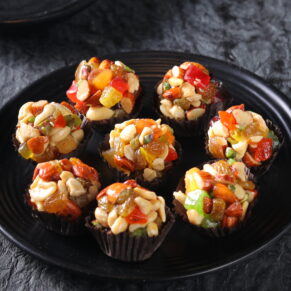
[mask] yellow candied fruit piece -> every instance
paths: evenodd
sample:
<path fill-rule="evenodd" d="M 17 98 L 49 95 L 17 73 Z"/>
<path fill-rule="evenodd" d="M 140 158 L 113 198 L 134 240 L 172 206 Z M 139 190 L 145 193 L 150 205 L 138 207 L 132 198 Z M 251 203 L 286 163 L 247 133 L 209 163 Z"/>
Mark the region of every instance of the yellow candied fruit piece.
<path fill-rule="evenodd" d="M 117 104 L 122 98 L 123 96 L 121 92 L 110 86 L 109 86 L 105 88 L 99 100 L 102 105 L 108 108 L 110 108 Z"/>
<path fill-rule="evenodd" d="M 140 151 L 142 155 L 145 159 L 149 165 L 151 168 L 152 166 L 152 164 L 156 157 L 153 155 L 149 153 L 142 147 L 140 147 Z"/>
<path fill-rule="evenodd" d="M 245 136 L 243 134 L 240 130 L 235 130 L 231 132 L 230 135 L 231 138 L 238 142 L 245 140 Z"/>
<path fill-rule="evenodd" d="M 196 183 L 196 182 L 195 178 L 193 174 L 200 171 L 198 168 L 194 167 L 186 172 L 185 177 L 185 185 L 186 193 L 188 193 L 195 190 L 199 189 Z"/>

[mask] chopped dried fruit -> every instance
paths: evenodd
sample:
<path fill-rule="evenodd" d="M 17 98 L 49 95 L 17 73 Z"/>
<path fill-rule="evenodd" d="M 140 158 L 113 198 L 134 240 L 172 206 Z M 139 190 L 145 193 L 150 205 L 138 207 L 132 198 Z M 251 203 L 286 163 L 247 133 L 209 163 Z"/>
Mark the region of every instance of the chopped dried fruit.
<path fill-rule="evenodd" d="M 212 208 L 212 199 L 209 197 L 204 197 L 203 202 L 203 211 L 207 214 L 209 214 L 211 212 Z"/>
<path fill-rule="evenodd" d="M 167 99 L 171 100 L 179 98 L 181 98 L 181 89 L 179 87 L 175 87 L 173 88 L 172 88 L 168 90 L 163 93 L 163 97 Z"/>
<path fill-rule="evenodd" d="M 34 154 L 39 154 L 43 153 L 45 149 L 45 145 L 49 142 L 49 138 L 46 136 L 40 136 L 32 138 L 27 141 L 27 145 L 30 151 Z"/>
<path fill-rule="evenodd" d="M 209 140 L 208 145 L 209 150 L 212 155 L 217 158 L 225 158 L 225 150 L 227 146 L 227 142 L 226 142 L 225 138 L 217 136 L 213 137 L 212 136 Z"/>
<path fill-rule="evenodd" d="M 126 221 L 130 224 L 143 224 L 147 223 L 148 219 L 147 220 L 147 215 L 146 215 L 142 212 L 138 206 L 136 206 L 132 212 L 126 217 Z"/>
<path fill-rule="evenodd" d="M 214 186 L 213 190 L 213 194 L 216 198 L 220 198 L 227 202 L 228 203 L 233 203 L 238 200 L 237 199 L 233 192 L 228 187 L 221 183 L 216 183 Z"/>
<path fill-rule="evenodd" d="M 249 167 L 252 167 L 261 165 L 261 163 L 259 161 L 255 160 L 253 156 L 248 152 L 246 152 L 243 158 L 243 162 Z"/>
<path fill-rule="evenodd" d="M 178 157 L 178 155 L 175 149 L 171 147 L 169 147 L 169 151 L 167 156 L 165 160 L 165 161 L 169 161 L 168 162 L 176 160 Z"/>
<path fill-rule="evenodd" d="M 72 164 L 70 160 L 66 159 L 62 159 L 61 161 L 60 159 L 60 164 L 63 170 L 66 171 L 71 171 L 72 169 Z"/>
<path fill-rule="evenodd" d="M 37 166 L 39 169 L 39 177 L 46 181 L 55 181 L 60 179 L 61 167 L 54 165 L 49 162 L 45 163 L 42 163 Z"/>
<path fill-rule="evenodd" d="M 201 170 L 199 172 L 195 172 L 193 173 L 197 187 L 200 189 L 206 190 L 207 191 L 211 189 L 213 185 L 213 176 L 209 173 L 205 171 Z"/>
<path fill-rule="evenodd" d="M 166 149 L 166 145 L 163 143 L 159 141 L 153 141 L 143 146 L 146 151 L 151 154 L 155 156 L 160 156 L 164 153 Z"/>
<path fill-rule="evenodd" d="M 254 159 L 259 162 L 268 160 L 272 155 L 272 144 L 273 140 L 270 138 L 263 138 L 258 144 L 256 149 L 254 153 Z"/>
<path fill-rule="evenodd" d="M 87 165 L 80 160 L 76 158 L 71 158 L 70 160 L 72 164 L 72 170 L 75 176 L 90 180 L 97 181 L 99 180 L 98 174 L 96 170 L 94 168 Z"/>
<path fill-rule="evenodd" d="M 235 130 L 236 128 L 236 121 L 233 115 L 232 114 L 225 111 L 221 111 L 217 112 L 219 113 L 220 120 L 224 126 L 225 126 L 230 130 Z"/>
<path fill-rule="evenodd" d="M 238 105 L 232 106 L 225 111 L 229 113 L 230 113 L 234 110 L 239 109 L 244 111 L 245 109 L 245 108 L 244 104 L 242 104 Z"/>
<path fill-rule="evenodd" d="M 122 93 L 114 88 L 110 86 L 104 89 L 100 98 L 99 101 L 102 105 L 108 108 L 110 108 L 117 104 L 122 98 Z"/>
<path fill-rule="evenodd" d="M 113 74 L 111 70 L 107 69 L 100 69 L 100 66 L 99 68 L 92 71 L 90 73 L 88 79 L 90 87 L 91 86 L 97 90 L 102 90 L 107 86 L 108 86 L 111 80 L 112 80 Z"/>
<path fill-rule="evenodd" d="M 243 210 L 242 206 L 240 202 L 237 201 L 228 206 L 226 210 L 225 209 L 225 214 L 228 216 L 241 217 L 243 212 Z"/>
<path fill-rule="evenodd" d="M 222 227 L 231 228 L 235 226 L 236 226 L 239 221 L 240 220 L 236 217 L 225 216 L 223 219 L 222 226 Z"/>
<path fill-rule="evenodd" d="M 209 84 L 210 80 L 210 76 L 204 72 L 197 66 L 190 64 L 192 65 L 189 65 L 185 72 L 184 79 L 186 81 L 193 85 L 198 87 L 203 88 Z"/>
<path fill-rule="evenodd" d="M 135 167 L 134 163 L 126 158 L 123 157 L 123 158 L 116 155 L 114 155 L 114 161 L 117 166 L 127 171 L 132 172 L 134 171 Z"/>
<path fill-rule="evenodd" d="M 75 81 L 73 81 L 71 86 L 66 92 L 67 97 L 73 102 L 76 103 L 80 101 L 77 98 L 77 93 L 78 89 L 77 82 Z"/>
<path fill-rule="evenodd" d="M 54 123 L 54 127 L 58 128 L 62 128 L 66 126 L 66 121 L 63 115 L 61 114 L 59 114 L 55 120 Z"/>
<path fill-rule="evenodd" d="M 114 77 L 116 78 L 113 78 L 110 84 L 112 87 L 119 91 L 123 94 L 127 91 L 128 91 L 129 86 L 127 81 L 122 78 L 118 77 Z"/>
<path fill-rule="evenodd" d="M 226 205 L 224 200 L 220 198 L 214 198 L 212 201 L 212 209 L 210 215 L 211 218 L 215 221 L 221 221 L 223 218 Z"/>

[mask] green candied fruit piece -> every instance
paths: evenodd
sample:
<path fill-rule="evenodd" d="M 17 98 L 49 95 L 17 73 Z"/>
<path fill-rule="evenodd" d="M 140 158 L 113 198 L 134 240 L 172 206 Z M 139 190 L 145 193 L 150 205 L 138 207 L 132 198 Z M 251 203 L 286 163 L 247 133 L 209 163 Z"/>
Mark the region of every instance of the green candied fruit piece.
<path fill-rule="evenodd" d="M 73 115 L 65 115 L 64 118 L 66 122 L 67 123 L 65 124 L 71 128 L 75 125 L 75 117 L 74 119 Z"/>
<path fill-rule="evenodd" d="M 140 138 L 136 137 L 134 138 L 130 141 L 130 145 L 133 150 L 137 150 L 140 146 L 139 139 Z"/>
<path fill-rule="evenodd" d="M 82 121 L 80 117 L 77 115 L 73 115 L 73 116 L 75 123 L 74 125 L 77 127 L 81 125 Z"/>
<path fill-rule="evenodd" d="M 23 143 L 19 146 L 18 151 L 21 156 L 26 159 L 30 159 L 33 155 L 33 154 L 28 147 L 26 142 L 24 143 Z"/>
<path fill-rule="evenodd" d="M 132 235 L 138 237 L 142 237 L 147 235 L 146 228 L 138 228 L 132 232 Z"/>
<path fill-rule="evenodd" d="M 52 128 L 52 126 L 48 123 L 45 124 L 40 127 L 40 130 L 42 134 L 47 136 Z"/>
<path fill-rule="evenodd" d="M 237 161 L 235 159 L 231 158 L 227 160 L 228 164 L 232 165 Z"/>
<path fill-rule="evenodd" d="M 94 220 L 90 222 L 92 223 L 91 224 L 97 228 L 101 228 L 103 226 L 95 220 Z"/>
<path fill-rule="evenodd" d="M 153 139 L 153 135 L 151 134 L 147 135 L 145 135 L 143 141 L 144 139 L 144 144 L 146 144 L 150 143 Z"/>
<path fill-rule="evenodd" d="M 225 151 L 225 154 L 227 158 L 235 158 L 236 154 L 236 153 L 231 147 L 227 147 Z"/>
<path fill-rule="evenodd" d="M 163 91 L 165 91 L 171 89 L 171 85 L 166 81 L 164 83 L 163 81 L 162 89 L 163 87 Z"/>
<path fill-rule="evenodd" d="M 207 191 L 201 190 L 197 189 L 199 190 L 192 191 L 188 193 L 185 201 L 184 206 L 187 210 L 194 209 L 201 215 L 205 216 L 205 214 L 203 208 L 203 201 L 205 197 L 210 197 Z"/>
<path fill-rule="evenodd" d="M 124 68 L 127 72 L 134 73 L 135 71 L 126 65 L 124 63 Z"/>
<path fill-rule="evenodd" d="M 236 189 L 234 185 L 229 184 L 228 187 L 231 191 L 235 192 L 235 188 Z"/>
<path fill-rule="evenodd" d="M 34 123 L 35 119 L 35 116 L 31 116 L 27 121 L 29 122 L 27 123 Z"/>
<path fill-rule="evenodd" d="M 201 225 L 200 226 L 204 228 L 214 228 L 218 226 L 218 222 L 215 222 L 211 220 L 210 219 L 205 217 L 202 221 Z"/>
<path fill-rule="evenodd" d="M 277 148 L 278 147 L 280 142 L 279 141 L 278 137 L 275 135 L 274 131 L 271 130 L 270 129 L 267 137 L 270 138 L 272 138 L 273 142 L 272 145 L 273 149 Z"/>

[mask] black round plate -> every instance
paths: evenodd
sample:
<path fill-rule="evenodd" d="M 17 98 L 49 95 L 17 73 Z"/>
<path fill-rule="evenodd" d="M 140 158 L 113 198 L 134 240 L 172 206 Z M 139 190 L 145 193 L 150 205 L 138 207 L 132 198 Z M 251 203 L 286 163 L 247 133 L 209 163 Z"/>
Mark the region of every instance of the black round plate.
<path fill-rule="evenodd" d="M 0 24 L 11 25 L 27 24 L 32 23 L 36 23 L 48 21 L 58 18 L 66 16 L 74 13 L 84 8 L 94 0 L 40 0 L 42 1 L 34 0 L 11 0 L 7 1 L 0 1 Z"/>
<path fill-rule="evenodd" d="M 159 52 L 138 52 L 109 55 L 108 58 L 121 60 L 137 71 L 145 90 L 145 101 L 141 116 L 153 116 L 152 104 L 153 89 L 156 83 L 171 66 L 189 60 L 200 62 L 210 69 L 216 78 L 221 79 L 234 98 L 234 103 L 245 103 L 247 108 L 255 111 L 272 120 L 279 125 L 285 137 L 285 142 L 275 162 L 268 173 L 260 179 L 261 193 L 257 204 L 245 227 L 227 238 L 219 239 L 208 238 L 193 230 L 189 225 L 178 220 L 160 248 L 149 260 L 141 263 L 121 263 L 103 255 L 91 236 L 75 237 L 64 237 L 48 231 L 31 218 L 24 202 L 25 189 L 30 182 L 33 166 L 28 162 L 19 158 L 11 143 L 11 136 L 15 127 L 19 107 L 25 102 L 38 99 L 61 100 L 65 98 L 65 92 L 72 80 L 75 66 L 67 67 L 54 72 L 34 83 L 19 94 L 0 111 L 0 122 L 1 141 L 0 150 L 2 154 L 0 166 L 0 229 L 2 233 L 21 248 L 50 263 L 75 271 L 107 278 L 132 279 L 170 279 L 191 276 L 211 271 L 240 260 L 261 249 L 278 236 L 290 225 L 291 219 L 290 170 L 291 125 L 290 102 L 284 95 L 257 76 L 238 67 L 207 57 L 181 53 Z M 161 190 L 160 194 L 167 196 L 168 206 L 171 199 L 171 194 L 175 188 L 179 179 L 187 169 L 209 159 L 205 154 L 202 136 L 191 139 L 179 139 L 184 151 L 181 167 L 176 172 L 176 176 Z M 97 144 L 102 140 L 102 136 L 95 134 L 91 140 L 84 161 L 96 167 L 105 179 L 104 187 L 109 181 L 105 166 L 101 164 L 97 154 Z"/>

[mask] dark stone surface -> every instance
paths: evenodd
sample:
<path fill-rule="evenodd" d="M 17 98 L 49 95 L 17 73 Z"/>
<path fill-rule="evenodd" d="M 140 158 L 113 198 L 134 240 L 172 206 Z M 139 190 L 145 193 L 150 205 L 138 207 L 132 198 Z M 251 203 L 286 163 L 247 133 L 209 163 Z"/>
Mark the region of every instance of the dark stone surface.
<path fill-rule="evenodd" d="M 237 64 L 263 77 L 289 96 L 291 83 L 289 69 L 291 62 L 290 54 L 291 42 L 290 36 L 291 22 L 289 14 L 291 4 L 289 0 L 274 1 L 270 0 L 250 1 L 213 1 L 209 0 L 185 1 L 160 1 L 156 0 L 138 1 L 98 1 L 88 9 L 60 22 L 40 26 L 35 25 L 24 30 L 18 28 L 13 31 L 0 31 L 0 107 L 18 92 L 33 81 L 50 72 L 63 66 L 74 63 L 91 56 L 120 51 L 147 50 L 170 50 L 183 51 L 210 56 Z M 193 290 L 197 289 L 210 290 L 291 290 L 291 230 L 288 230 L 283 236 L 261 252 L 240 263 L 216 272 L 190 279 L 158 283 L 137 283 L 104 281 L 70 273 L 42 262 L 14 246 L 0 234 L 0 290 L 91 290 L 95 289 L 114 290 Z"/>

